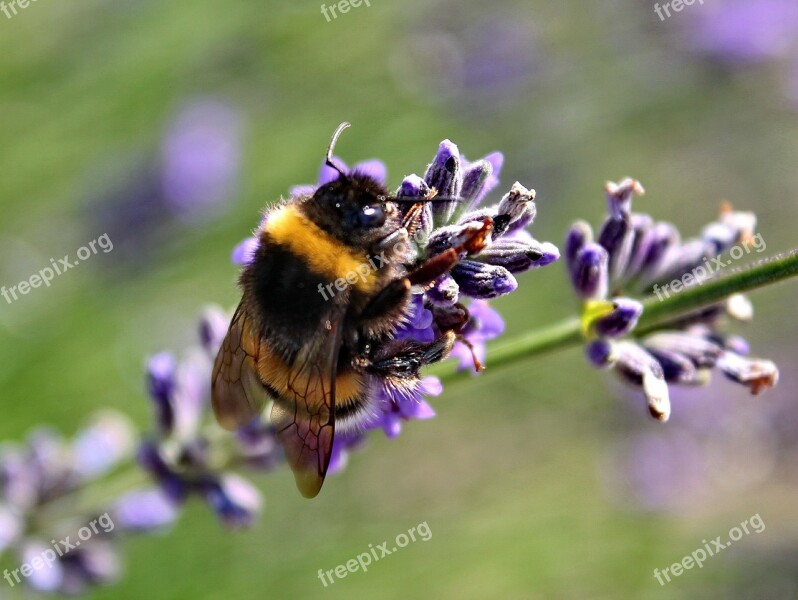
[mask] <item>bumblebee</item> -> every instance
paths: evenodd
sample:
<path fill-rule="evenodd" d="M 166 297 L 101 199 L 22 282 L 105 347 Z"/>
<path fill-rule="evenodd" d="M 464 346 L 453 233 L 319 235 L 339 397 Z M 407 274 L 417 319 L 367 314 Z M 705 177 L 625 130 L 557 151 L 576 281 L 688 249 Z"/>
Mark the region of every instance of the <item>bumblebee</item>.
<path fill-rule="evenodd" d="M 458 246 L 419 260 L 408 238 L 418 227 L 424 203 L 434 201 L 434 191 L 424 198 L 405 199 L 392 196 L 383 185 L 365 174 L 346 171 L 335 164 L 331 154 L 339 136 L 349 123 L 340 124 L 327 149 L 325 163 L 339 173 L 336 179 L 319 187 L 314 194 L 291 198 L 268 210 L 258 232 L 259 248 L 238 279 L 243 294 L 215 361 L 211 382 L 213 410 L 220 425 L 232 431 L 253 421 L 271 399 L 270 418 L 302 495 L 311 499 L 319 493 L 327 471 L 336 432 L 355 432 L 377 413 L 376 392 L 382 385 L 387 389 L 412 389 L 420 384 L 420 368 L 445 358 L 454 345 L 456 326 L 442 328 L 436 339 L 427 343 L 393 338 L 397 327 L 407 316 L 414 286 L 423 288 L 453 268 L 463 256 L 481 251 L 493 227 L 489 218 Z"/>

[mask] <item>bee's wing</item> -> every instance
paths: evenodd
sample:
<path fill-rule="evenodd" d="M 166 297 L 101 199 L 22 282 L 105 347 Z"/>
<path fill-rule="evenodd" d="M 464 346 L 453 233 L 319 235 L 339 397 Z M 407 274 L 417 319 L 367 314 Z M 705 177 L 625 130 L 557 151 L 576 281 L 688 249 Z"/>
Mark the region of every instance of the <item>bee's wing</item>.
<path fill-rule="evenodd" d="M 287 382 L 288 392 L 276 399 L 271 411 L 271 421 L 277 431 L 277 436 L 283 447 L 289 464 L 293 470 L 298 488 L 305 497 L 311 498 L 316 496 L 322 487 L 332 453 L 335 424 L 335 381 L 343 327 L 343 315 L 340 311 L 325 321 L 313 340 L 302 348 L 291 366 Z"/>
<path fill-rule="evenodd" d="M 233 430 L 248 424 L 262 411 L 268 399 L 257 373 L 257 366 L 261 348 L 261 339 L 252 326 L 252 320 L 242 303 L 235 311 L 228 332 L 216 357 L 212 377 L 212 404 L 217 421 L 226 429 Z"/>

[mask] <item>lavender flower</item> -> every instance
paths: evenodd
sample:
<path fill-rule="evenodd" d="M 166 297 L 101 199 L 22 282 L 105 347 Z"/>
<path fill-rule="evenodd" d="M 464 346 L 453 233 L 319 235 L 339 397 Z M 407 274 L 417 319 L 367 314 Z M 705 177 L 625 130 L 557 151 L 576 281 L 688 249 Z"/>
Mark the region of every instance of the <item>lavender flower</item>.
<path fill-rule="evenodd" d="M 724 61 L 746 64 L 758 63 L 786 56 L 797 50 L 795 39 L 798 34 L 798 5 L 790 0 L 720 0 L 712 5 L 703 7 L 697 14 L 694 32 L 695 43 L 698 48 Z"/>
<path fill-rule="evenodd" d="M 210 98 L 198 98 L 183 106 L 168 127 L 162 143 L 161 155 L 162 173 L 162 187 L 166 204 L 178 218 L 191 218 L 204 217 L 214 208 L 235 195 L 240 170 L 241 118 L 237 111 L 225 102 Z"/>
<path fill-rule="evenodd" d="M 634 336 L 634 330 L 644 306 L 637 300 L 623 295 L 629 291 L 660 294 L 669 281 L 678 279 L 686 287 L 700 285 L 708 275 L 708 260 L 722 254 L 737 244 L 752 244 L 755 218 L 752 213 L 735 212 L 725 206 L 719 220 L 705 227 L 699 237 L 682 242 L 674 225 L 654 222 L 649 216 L 630 212 L 633 197 L 644 193 L 642 186 L 630 178 L 618 184 L 608 183 L 606 189 L 609 213 L 594 242 L 592 229 L 584 221 L 574 224 L 566 237 L 565 250 L 572 283 L 583 302 L 583 330 L 589 340 L 586 349 L 588 359 L 599 368 L 611 368 L 626 382 L 644 391 L 651 414 L 660 421 L 666 421 L 670 414 L 669 385 L 700 385 L 708 382 L 711 369 L 716 368 L 733 381 L 747 386 L 755 394 L 778 383 L 778 368 L 770 361 L 745 357 L 747 345 L 739 338 L 722 333 L 719 326 L 722 317 L 744 320 L 751 317 L 751 305 L 744 297 L 737 295 L 714 307 L 683 318 L 655 332 Z"/>
<path fill-rule="evenodd" d="M 785 81 L 784 86 L 788 99 L 798 106 L 798 96 L 796 92 L 796 67 L 798 60 L 798 5 L 791 0 L 719 0 L 697 9 L 691 31 L 692 45 L 700 52 L 723 64 L 738 67 L 768 64 L 775 64 Z"/>
<path fill-rule="evenodd" d="M 99 512 L 87 512 L 74 502 L 74 493 L 93 484 L 131 457 L 133 448 L 134 432 L 131 424 L 123 415 L 109 411 L 103 411 L 95 415 L 72 440 L 67 440 L 48 428 L 38 428 L 29 435 L 24 444 L 5 444 L 0 451 L 0 554 L 13 551 L 19 564 L 27 564 L 29 570 L 6 571 L 7 583 L 11 586 L 23 585 L 42 592 L 77 593 L 89 586 L 113 582 L 119 575 L 117 549 L 112 532 L 114 526 L 109 507 L 99 507 Z M 69 536 L 75 541 L 81 528 L 87 530 L 93 519 L 96 529 L 89 538 L 82 537 L 80 546 L 67 547 L 60 541 Z M 99 515 L 102 528 L 96 527 Z"/>
<path fill-rule="evenodd" d="M 134 263 L 150 256 L 159 243 L 166 238 L 162 232 L 179 222 L 195 222 L 204 220 L 230 206 L 237 193 L 241 169 L 242 117 L 237 108 L 222 100 L 209 97 L 195 97 L 180 105 L 166 125 L 157 156 L 153 158 L 145 157 L 125 158 L 122 173 L 115 173 L 100 191 L 88 211 L 88 218 L 96 222 L 95 229 L 107 232 L 115 244 L 115 260 L 126 260 Z"/>
<path fill-rule="evenodd" d="M 158 487 L 136 491 L 120 499 L 116 508 L 121 524 L 133 530 L 167 525 L 178 516 L 180 507 L 192 496 L 203 499 L 225 525 L 234 528 L 248 525 L 260 510 L 262 503 L 259 493 L 250 482 L 227 469 L 227 465 L 237 465 L 264 472 L 270 471 L 280 464 L 281 457 L 272 428 L 258 420 L 242 429 L 230 447 L 224 447 L 214 437 L 215 425 L 210 422 L 210 381 L 213 359 L 225 335 L 227 320 L 221 310 L 212 307 L 203 311 L 199 326 L 200 347 L 193 350 L 179 363 L 170 353 L 160 353 L 151 357 L 148 364 L 148 386 L 155 413 L 156 434 L 142 443 L 138 455 L 139 464 L 151 475 Z"/>

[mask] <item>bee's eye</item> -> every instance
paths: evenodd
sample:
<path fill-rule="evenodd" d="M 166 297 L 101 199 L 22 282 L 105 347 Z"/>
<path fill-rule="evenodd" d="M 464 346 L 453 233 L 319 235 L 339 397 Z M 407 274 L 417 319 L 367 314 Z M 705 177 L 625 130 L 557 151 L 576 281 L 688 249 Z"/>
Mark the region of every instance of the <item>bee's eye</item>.
<path fill-rule="evenodd" d="M 358 225 L 365 228 L 379 227 L 384 224 L 386 217 L 385 210 L 383 206 L 379 204 L 370 204 L 364 206 L 359 213 L 357 217 Z"/>

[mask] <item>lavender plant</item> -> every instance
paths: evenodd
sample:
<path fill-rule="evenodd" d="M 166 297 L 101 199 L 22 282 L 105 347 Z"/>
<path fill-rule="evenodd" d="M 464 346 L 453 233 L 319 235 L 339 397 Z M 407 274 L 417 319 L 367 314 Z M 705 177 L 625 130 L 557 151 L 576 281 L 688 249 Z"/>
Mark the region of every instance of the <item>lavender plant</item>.
<path fill-rule="evenodd" d="M 798 6 L 790 0 L 722 0 L 703 7 L 698 11 L 690 29 L 690 43 L 694 49 L 722 65 L 737 67 L 748 67 L 760 65 L 773 65 L 781 80 L 782 91 L 793 105 L 798 107 L 798 45 L 795 38 L 798 33 Z"/>
<path fill-rule="evenodd" d="M 706 257 L 748 239 L 754 231 L 752 215 L 728 212 L 695 240 L 681 243 L 674 227 L 631 212 L 632 195 L 643 190 L 633 179 L 607 187 L 610 214 L 593 242 L 591 228 L 581 221 L 570 230 L 564 251 L 574 287 L 582 303 L 582 316 L 522 334 L 486 353 L 486 342 L 502 335 L 505 323 L 488 301 L 517 290 L 519 273 L 553 264 L 560 256 L 554 244 L 538 241 L 526 230 L 536 216 L 535 192 L 517 183 L 492 206 L 483 203 L 497 186 L 503 158 L 498 152 L 471 163 L 446 139 L 422 176 L 408 175 L 397 189 L 398 196 L 426 197 L 434 187 L 447 202 L 426 206 L 417 248 L 419 257 L 428 257 L 457 245 L 459 239 L 488 215 L 495 223 L 491 241 L 480 254 L 466 259 L 427 288 L 416 291 L 408 318 L 396 326 L 395 337 L 428 341 L 468 304 L 470 319 L 462 330 L 449 365 L 436 366 L 412 393 L 380 389 L 381 410 L 359 435 L 337 438 L 330 472 L 341 471 L 354 447 L 361 447 L 371 431 L 382 430 L 389 439 L 397 437 L 405 423 L 435 416 L 430 402 L 460 370 L 478 370 L 481 362 L 496 367 L 557 349 L 585 343 L 592 363 L 611 368 L 645 392 L 652 413 L 662 421 L 668 416 L 668 384 L 704 383 L 708 369 L 714 367 L 755 391 L 776 383 L 777 370 L 771 362 L 747 358 L 745 343 L 720 331 L 720 318 L 741 316 L 740 301 L 728 303 L 735 294 L 798 275 L 798 251 L 723 277 L 716 277 L 665 299 L 627 297 L 630 290 L 645 294 L 652 283 L 687 271 Z M 264 506 L 258 487 L 242 475 L 268 473 L 281 466 L 283 457 L 272 427 L 264 415 L 231 436 L 214 424 L 209 407 L 211 362 L 225 334 L 228 314 L 213 306 L 200 315 L 197 345 L 178 357 L 166 351 L 152 356 L 147 363 L 147 387 L 153 412 L 152 430 L 135 442 L 135 430 L 123 415 L 101 412 L 69 442 L 47 429 L 34 431 L 23 445 L 7 445 L 0 449 L 0 551 L 17 564 L 33 564 L 61 539 L 103 515 L 112 526 L 80 546 L 63 549 L 46 568 L 4 571 L 13 583 L 44 592 L 77 594 L 89 586 L 113 582 L 119 575 L 118 545 L 126 536 L 169 528 L 191 498 L 206 504 L 227 529 L 249 526 Z M 250 260 L 258 240 L 250 237 L 233 250 L 233 262 L 243 264 Z M 352 167 L 384 181 L 387 173 L 380 161 L 368 161 Z M 317 186 L 330 180 L 332 173 L 323 167 Z"/>
<path fill-rule="evenodd" d="M 647 399 L 649 410 L 655 418 L 665 422 L 670 416 L 668 385 L 698 385 L 709 383 L 710 369 L 715 367 L 732 380 L 748 386 L 753 394 L 778 383 L 778 369 L 772 361 L 748 358 L 748 344 L 741 338 L 724 334 L 720 328 L 723 317 L 747 321 L 752 315 L 751 303 L 743 296 L 735 294 L 718 304 L 687 315 L 663 328 L 636 338 L 631 337 L 644 308 L 640 302 L 625 295 L 625 290 L 654 293 L 661 299 L 660 287 L 678 283 L 680 289 L 701 286 L 709 275 L 709 260 L 720 256 L 737 244 L 752 244 L 755 215 L 725 208 L 719 220 L 706 226 L 698 238 L 682 241 L 674 224 L 653 221 L 649 215 L 631 212 L 633 195 L 643 193 L 643 187 L 635 180 L 627 179 L 619 184 L 609 183 L 606 188 L 609 213 L 594 242 L 592 228 L 585 222 L 577 222 L 568 233 L 565 251 L 574 289 L 584 301 L 583 328 L 590 341 L 586 350 L 589 361 L 601 368 L 611 368 L 627 382 L 642 389 Z"/>

